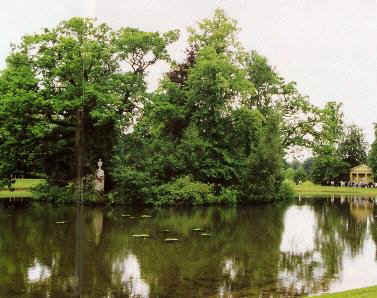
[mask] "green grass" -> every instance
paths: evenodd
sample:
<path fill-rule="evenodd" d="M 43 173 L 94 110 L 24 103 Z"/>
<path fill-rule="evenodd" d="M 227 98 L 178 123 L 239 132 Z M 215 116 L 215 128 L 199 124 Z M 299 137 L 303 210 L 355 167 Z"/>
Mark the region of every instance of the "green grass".
<path fill-rule="evenodd" d="M 44 179 L 17 179 L 14 185 L 14 187 L 18 190 L 25 189 L 29 189 L 32 187 L 34 187 L 41 183 L 45 181 Z"/>
<path fill-rule="evenodd" d="M 330 294 L 325 294 L 318 296 L 309 296 L 311 297 L 330 298 L 376 298 L 377 296 L 377 286 L 373 286 L 375 287 L 370 287 L 366 288 L 351 290 L 343 292 L 336 293 Z"/>
<path fill-rule="evenodd" d="M 377 196 L 377 189 L 365 188 L 339 187 L 328 186 L 324 186 L 316 185 L 309 181 L 305 182 L 300 185 L 296 185 L 291 181 L 287 181 L 293 188 L 296 194 L 303 196 L 317 196 L 340 195 L 354 195 L 373 196 Z M 0 198 L 19 197 L 32 197 L 31 188 L 45 181 L 44 179 L 17 179 L 15 185 L 14 183 L 15 190 L 13 193 L 5 189 L 0 190 Z"/>
<path fill-rule="evenodd" d="M 33 196 L 32 191 L 31 193 L 30 188 L 34 187 L 45 181 L 44 179 L 17 179 L 14 185 L 13 186 L 16 190 L 12 192 L 8 190 L 6 189 L 8 188 L 0 189 L 0 198 L 21 198 L 19 197 L 26 198 L 32 198 Z"/>
<path fill-rule="evenodd" d="M 33 196 L 34 195 L 30 192 L 32 191 L 24 190 L 17 190 L 12 192 L 5 190 L 1 190 L 0 193 L 0 199 L 3 198 L 32 198 Z"/>
<path fill-rule="evenodd" d="M 295 185 L 292 181 L 288 182 L 291 184 L 296 194 L 304 196 L 339 195 L 352 195 L 373 196 L 377 196 L 377 188 L 360 188 L 348 187 L 326 186 L 316 185 L 309 181 L 304 182 L 300 185 Z"/>

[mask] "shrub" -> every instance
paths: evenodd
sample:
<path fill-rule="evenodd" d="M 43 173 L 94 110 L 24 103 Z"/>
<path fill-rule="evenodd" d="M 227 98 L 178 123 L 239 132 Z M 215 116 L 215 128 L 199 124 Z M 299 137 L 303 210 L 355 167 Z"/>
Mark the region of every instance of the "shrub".
<path fill-rule="evenodd" d="M 38 200 L 51 202 L 58 203 L 73 203 L 80 199 L 75 192 L 74 185 L 70 184 L 66 186 L 59 186 L 51 184 L 47 182 L 32 188 L 33 196 Z M 84 185 L 82 195 L 82 199 L 84 203 L 91 203 L 103 201 L 103 197 L 95 191 L 92 182 L 92 177 L 87 177 L 83 184 Z"/>
<path fill-rule="evenodd" d="M 179 178 L 174 181 L 154 188 L 154 198 L 146 203 L 151 203 L 154 205 L 164 205 L 169 204 L 184 203 L 198 205 L 207 203 L 214 199 L 213 190 L 213 186 L 209 184 L 193 181 L 190 176 L 185 176 L 180 178 Z"/>

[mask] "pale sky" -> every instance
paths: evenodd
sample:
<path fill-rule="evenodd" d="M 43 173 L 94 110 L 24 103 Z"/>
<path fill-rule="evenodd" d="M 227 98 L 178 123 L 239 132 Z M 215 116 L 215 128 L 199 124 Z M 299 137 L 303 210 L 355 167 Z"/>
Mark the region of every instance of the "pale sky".
<path fill-rule="evenodd" d="M 250 50 L 255 49 L 261 54 L 265 55 L 283 77 L 297 82 L 299 90 L 304 94 L 309 96 L 312 103 L 321 106 L 327 101 L 332 100 L 343 103 L 346 122 L 356 124 L 363 128 L 370 143 L 373 139 L 372 123 L 377 121 L 377 0 L 198 0 L 55 0 L 13 0 L 4 2 L 0 11 L 0 23 L 2 30 L 0 41 L 0 70 L 5 66 L 5 58 L 9 51 L 9 43 L 18 41 L 22 35 L 39 31 L 43 27 L 53 27 L 60 21 L 73 16 L 95 16 L 100 21 L 105 21 L 115 29 L 121 26 L 130 26 L 149 31 L 165 31 L 173 29 L 181 29 L 181 39 L 171 50 L 172 57 L 180 59 L 185 46 L 186 28 L 193 25 L 201 19 L 212 15 L 215 8 L 223 8 L 229 16 L 237 20 L 241 29 L 239 37 L 245 48 Z M 165 65 L 157 65 L 151 72 L 149 80 L 154 87 L 159 74 L 167 69 Z"/>

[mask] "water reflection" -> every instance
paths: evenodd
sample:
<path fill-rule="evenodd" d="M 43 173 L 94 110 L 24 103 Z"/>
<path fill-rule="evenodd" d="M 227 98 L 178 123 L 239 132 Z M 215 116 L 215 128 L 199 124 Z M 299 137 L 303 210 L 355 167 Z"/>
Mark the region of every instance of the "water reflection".
<path fill-rule="evenodd" d="M 0 297 L 206 297 L 295 297 L 307 294 L 342 290 L 355 287 L 368 286 L 377 283 L 376 243 L 377 233 L 376 213 L 373 201 L 354 197 L 331 197 L 327 199 L 310 200 L 302 198 L 300 202 L 287 204 L 232 208 L 211 207 L 205 208 L 148 210 L 62 207 L 56 208 L 50 205 L 36 205 L 32 208 L 18 209 L 0 207 Z M 146 233 L 151 236 L 147 239 L 134 238 L 130 236 Z M 168 237 L 179 238 L 177 243 L 167 243 L 163 240 Z M 193 228 L 198 228 L 212 236 L 203 237 Z M 153 218 L 142 218 L 141 214 L 150 214 Z M 125 217 L 129 214 L 136 218 Z"/>
<path fill-rule="evenodd" d="M 116 284 L 124 284 L 127 289 L 130 296 L 145 297 L 149 297 L 150 290 L 149 286 L 141 277 L 141 272 L 140 265 L 138 261 L 136 256 L 132 254 L 128 254 L 125 259 L 121 260 L 115 260 L 112 266 L 113 278 L 114 278 L 113 282 Z"/>
<path fill-rule="evenodd" d="M 36 260 L 35 260 L 33 265 L 27 269 L 27 277 L 29 282 L 32 283 L 36 282 L 40 282 L 49 278 L 51 274 L 50 268 L 46 266 L 41 264 Z"/>
<path fill-rule="evenodd" d="M 291 206 L 286 212 L 284 218 L 284 230 L 280 247 L 280 251 L 288 253 L 299 254 L 312 251 L 314 248 L 315 226 L 315 215 L 311 207 L 307 206 Z"/>
<path fill-rule="evenodd" d="M 367 222 L 368 218 L 372 217 L 373 213 L 374 206 L 374 202 L 367 199 L 359 198 L 360 197 L 355 197 L 351 199 L 350 200 L 349 205 L 351 214 L 357 221 L 362 222 Z"/>
<path fill-rule="evenodd" d="M 237 266 L 236 268 L 234 261 L 232 259 L 228 259 L 224 261 L 223 273 L 229 276 L 230 279 L 233 280 L 235 279 L 237 272 Z"/>

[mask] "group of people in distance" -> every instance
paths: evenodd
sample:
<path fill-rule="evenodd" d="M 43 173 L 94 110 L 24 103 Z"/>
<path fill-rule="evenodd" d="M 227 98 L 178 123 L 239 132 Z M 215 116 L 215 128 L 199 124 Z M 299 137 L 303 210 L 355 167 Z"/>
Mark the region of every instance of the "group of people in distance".
<path fill-rule="evenodd" d="M 335 182 L 337 181 L 330 181 L 329 180 L 328 185 L 332 186 L 349 187 L 353 187 L 372 188 L 377 188 L 377 182 L 369 182 L 371 183 L 361 182 L 343 181 Z"/>

